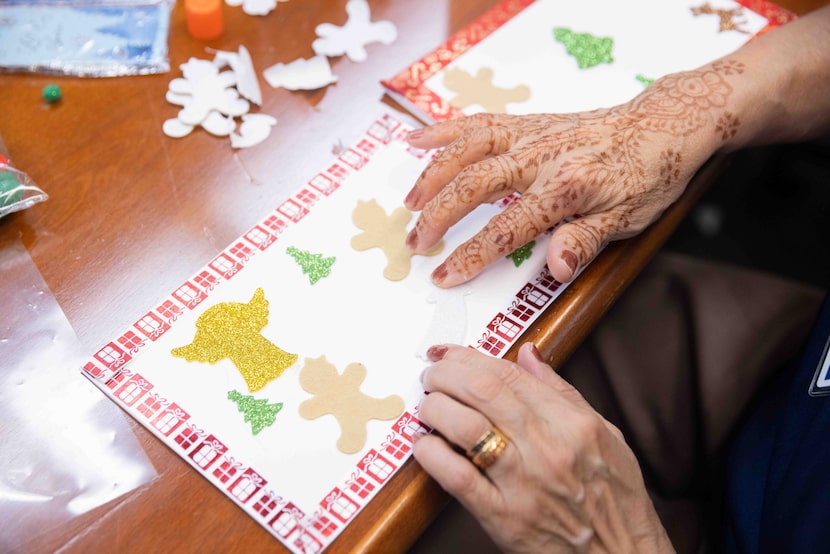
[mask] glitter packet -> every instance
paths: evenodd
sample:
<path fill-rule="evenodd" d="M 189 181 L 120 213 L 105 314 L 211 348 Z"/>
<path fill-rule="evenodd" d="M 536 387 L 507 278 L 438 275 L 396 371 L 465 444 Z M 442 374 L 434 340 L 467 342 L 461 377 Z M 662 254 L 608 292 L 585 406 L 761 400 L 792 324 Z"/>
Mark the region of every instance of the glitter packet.
<path fill-rule="evenodd" d="M 169 71 L 167 44 L 171 13 L 175 0 L 0 0 L 0 71 L 46 73 L 72 75 L 84 77 L 106 77 L 160 73 Z"/>

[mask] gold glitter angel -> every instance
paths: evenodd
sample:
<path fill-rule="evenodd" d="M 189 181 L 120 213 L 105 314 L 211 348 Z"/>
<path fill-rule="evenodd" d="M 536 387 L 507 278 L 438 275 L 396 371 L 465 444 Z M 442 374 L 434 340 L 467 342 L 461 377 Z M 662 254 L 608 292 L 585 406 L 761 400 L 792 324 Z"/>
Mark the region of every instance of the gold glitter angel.
<path fill-rule="evenodd" d="M 269 312 L 263 289 L 258 288 L 249 303 L 230 302 L 218 304 L 206 310 L 196 321 L 196 336 L 191 344 L 172 349 L 171 354 L 186 360 L 213 364 L 223 359 L 230 359 L 237 368 L 247 384 L 249 392 L 255 392 L 261 389 L 269 382 L 280 376 L 284 370 L 295 363 L 298 356 L 284 351 L 261 335 L 261 330 L 267 325 Z"/>

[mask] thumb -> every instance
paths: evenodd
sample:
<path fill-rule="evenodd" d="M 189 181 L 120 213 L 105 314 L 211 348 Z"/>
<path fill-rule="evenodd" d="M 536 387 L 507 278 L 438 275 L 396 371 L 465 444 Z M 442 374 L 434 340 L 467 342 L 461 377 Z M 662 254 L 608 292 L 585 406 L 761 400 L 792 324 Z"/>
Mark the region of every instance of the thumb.
<path fill-rule="evenodd" d="M 569 401 L 576 405 L 584 407 L 590 407 L 576 388 L 556 373 L 549 364 L 545 363 L 534 343 L 529 342 L 522 345 L 519 351 L 517 359 L 518 365 L 538 379 L 544 384 L 552 388 Z"/>
<path fill-rule="evenodd" d="M 592 214 L 561 225 L 554 232 L 549 243 L 547 255 L 548 267 L 553 277 L 561 283 L 566 283 L 571 281 L 581 268 L 588 264 L 607 243 L 617 227 L 608 221 L 608 216 L 601 214 Z"/>

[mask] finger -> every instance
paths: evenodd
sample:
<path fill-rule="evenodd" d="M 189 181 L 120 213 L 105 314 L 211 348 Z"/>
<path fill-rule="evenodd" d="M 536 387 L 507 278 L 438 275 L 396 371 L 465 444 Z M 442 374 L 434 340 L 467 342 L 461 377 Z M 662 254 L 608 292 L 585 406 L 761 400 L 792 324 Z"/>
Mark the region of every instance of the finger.
<path fill-rule="evenodd" d="M 441 487 L 457 499 L 477 517 L 482 517 L 499 511 L 499 507 L 504 505 L 497 487 L 486 477 L 464 456 L 455 451 L 446 441 L 436 435 L 424 435 L 417 439 L 413 446 L 413 456 L 427 473 L 433 477 Z"/>
<path fill-rule="evenodd" d="M 474 127 L 509 126 L 519 120 L 519 116 L 503 114 L 495 114 L 481 113 L 468 116 L 464 116 L 435 124 L 411 131 L 407 137 L 407 142 L 416 148 L 429 149 L 446 146 L 452 142 L 466 129 Z"/>
<path fill-rule="evenodd" d="M 449 288 L 470 281 L 488 266 L 526 244 L 564 217 L 565 211 L 546 213 L 541 197 L 533 191 L 524 194 L 502 212 L 493 216 L 481 231 L 455 249 L 433 272 L 431 277 L 434 284 L 442 288 Z M 555 209 L 561 210 L 558 204 Z"/>
<path fill-rule="evenodd" d="M 512 155 L 505 154 L 476 163 L 467 167 L 456 177 L 439 191 L 424 207 L 415 225 L 406 239 L 407 246 L 417 253 L 424 253 L 436 244 L 450 228 L 482 204 L 494 202 L 503 198 L 513 192 L 525 190 L 536 178 L 535 171 L 522 169 Z"/>
<path fill-rule="evenodd" d="M 461 448 L 465 452 L 472 448 L 483 435 L 491 429 L 492 423 L 481 413 L 440 392 L 433 392 L 422 399 L 419 409 L 419 418 L 424 423 L 439 433 L 451 443 Z"/>
<path fill-rule="evenodd" d="M 613 218 L 606 213 L 585 216 L 562 225 L 554 231 L 548 246 L 547 261 L 549 270 L 554 278 L 561 283 L 570 282 L 580 269 L 590 262 L 605 245 L 609 242 L 611 235 L 617 232 L 618 226 L 613 222 Z"/>
<path fill-rule="evenodd" d="M 532 343 L 525 343 L 520 348 L 517 359 L 518 364 L 545 385 L 551 387 L 568 400 L 576 405 L 585 407 L 589 407 L 588 403 L 577 390 L 554 371 L 551 366 L 544 362 L 536 346 Z"/>
<path fill-rule="evenodd" d="M 516 364 L 487 355 L 471 348 L 455 345 L 443 345 L 445 350 L 442 358 L 426 368 L 422 374 L 422 382 L 425 391 L 432 393 L 440 392 L 473 409 L 502 430 L 509 437 L 522 429 L 521 416 L 516 409 L 519 401 L 512 389 L 518 379 L 533 379 L 528 373 Z M 526 385 L 525 390 L 533 388 Z M 480 435 L 471 440 L 477 440 Z"/>
<path fill-rule="evenodd" d="M 535 344 L 531 342 L 526 342 L 520 346 L 517 358 L 518 364 L 545 384 L 551 386 L 556 382 L 552 375 L 554 371 L 551 366 L 544 361 L 541 354 Z"/>
<path fill-rule="evenodd" d="M 499 126 L 476 126 L 467 128 L 433 160 L 425 168 L 406 197 L 404 203 L 407 208 L 414 211 L 420 210 L 442 189 L 470 165 L 490 157 L 504 153 L 516 142 L 517 136 L 514 128 Z"/>

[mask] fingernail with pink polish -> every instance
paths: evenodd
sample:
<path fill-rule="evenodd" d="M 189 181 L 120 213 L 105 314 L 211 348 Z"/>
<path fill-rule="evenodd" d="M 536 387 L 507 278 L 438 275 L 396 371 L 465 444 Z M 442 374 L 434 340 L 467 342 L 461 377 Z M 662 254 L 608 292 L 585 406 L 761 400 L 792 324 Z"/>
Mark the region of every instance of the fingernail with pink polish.
<path fill-rule="evenodd" d="M 435 345 L 430 347 L 427 351 L 427 356 L 430 361 L 435 362 L 442 360 L 446 354 L 448 350 L 447 346 L 439 345 Z"/>
<path fill-rule="evenodd" d="M 415 250 L 418 244 L 418 236 L 417 229 L 413 228 L 408 235 L 405 242 L 407 247 L 412 250 Z"/>
<path fill-rule="evenodd" d="M 405 205 L 412 206 L 416 205 L 420 197 L 420 191 L 419 186 L 415 185 L 408 194 L 405 199 Z"/>
<path fill-rule="evenodd" d="M 432 281 L 437 285 L 439 285 L 447 278 L 448 274 L 448 269 L 446 263 L 442 263 L 432 272 L 431 277 Z"/>
<path fill-rule="evenodd" d="M 572 273 L 576 271 L 578 264 L 578 259 L 576 255 L 572 252 L 568 250 L 563 250 L 560 255 L 560 259 L 568 266 Z"/>
<path fill-rule="evenodd" d="M 422 137 L 424 133 L 424 129 L 415 129 L 417 130 L 410 131 L 407 136 L 407 140 L 414 139 L 418 139 Z"/>
<path fill-rule="evenodd" d="M 538 349 L 535 344 L 531 343 L 530 344 L 528 348 L 533 357 L 538 361 L 542 363 L 546 363 L 543 357 Z"/>

